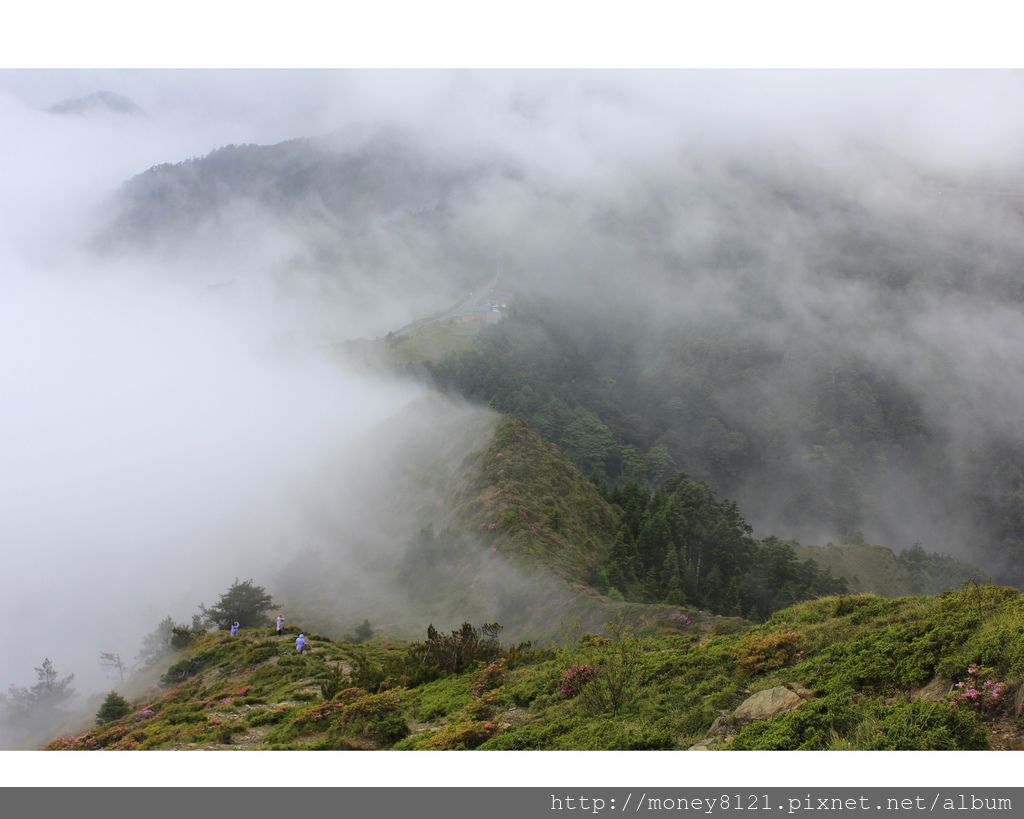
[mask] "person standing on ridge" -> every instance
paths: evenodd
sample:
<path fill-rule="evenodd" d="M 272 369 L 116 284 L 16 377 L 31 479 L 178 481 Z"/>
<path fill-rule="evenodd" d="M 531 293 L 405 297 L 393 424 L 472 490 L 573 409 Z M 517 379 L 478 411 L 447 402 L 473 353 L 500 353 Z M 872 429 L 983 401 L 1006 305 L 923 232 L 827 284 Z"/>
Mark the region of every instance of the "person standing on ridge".
<path fill-rule="evenodd" d="M 283 635 L 285 620 L 284 615 L 279 614 L 276 619 L 276 632 L 279 637 Z"/>
<path fill-rule="evenodd" d="M 297 638 L 295 643 L 296 651 L 301 654 L 304 653 L 306 640 L 305 639 L 304 634 L 300 633 Z"/>
<path fill-rule="evenodd" d="M 238 621 L 232 623 L 230 629 L 230 633 L 232 637 L 238 637 L 240 625 Z"/>

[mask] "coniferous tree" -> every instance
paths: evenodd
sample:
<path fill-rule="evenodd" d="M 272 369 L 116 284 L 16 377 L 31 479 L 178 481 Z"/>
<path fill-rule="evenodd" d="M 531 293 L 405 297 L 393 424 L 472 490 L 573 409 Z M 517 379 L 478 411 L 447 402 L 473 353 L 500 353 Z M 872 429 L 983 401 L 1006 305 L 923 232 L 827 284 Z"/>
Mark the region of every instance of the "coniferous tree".
<path fill-rule="evenodd" d="M 666 556 L 662 570 L 662 577 L 664 593 L 664 602 L 674 605 L 681 605 L 687 601 L 683 590 L 677 549 L 674 543 L 670 542 L 666 550 Z"/>
<path fill-rule="evenodd" d="M 267 612 L 275 607 L 272 597 L 266 591 L 264 587 L 256 586 L 251 579 L 241 582 L 236 579 L 233 585 L 220 597 L 220 601 L 215 605 L 210 607 L 200 604 L 200 609 L 206 622 L 223 630 L 229 628 L 232 623 L 237 621 L 242 627 L 262 626 L 269 625 L 271 620 Z"/>
<path fill-rule="evenodd" d="M 60 706 L 74 695 L 74 690 L 70 685 L 74 677 L 73 673 L 61 678 L 50 659 L 45 657 L 42 665 L 34 669 L 37 676 L 37 683 L 30 687 L 20 687 L 10 686 L 4 700 L 5 707 L 17 715 L 29 718 L 45 717 L 59 711 Z"/>
<path fill-rule="evenodd" d="M 101 706 L 96 715 L 97 723 L 101 724 L 121 718 L 131 712 L 131 706 L 129 702 L 115 691 L 110 691 Z"/>
<path fill-rule="evenodd" d="M 627 532 L 620 530 L 608 559 L 607 575 L 610 584 L 622 592 L 626 591 L 635 584 L 636 578 L 635 570 L 636 558 L 636 550 L 627 539 Z"/>

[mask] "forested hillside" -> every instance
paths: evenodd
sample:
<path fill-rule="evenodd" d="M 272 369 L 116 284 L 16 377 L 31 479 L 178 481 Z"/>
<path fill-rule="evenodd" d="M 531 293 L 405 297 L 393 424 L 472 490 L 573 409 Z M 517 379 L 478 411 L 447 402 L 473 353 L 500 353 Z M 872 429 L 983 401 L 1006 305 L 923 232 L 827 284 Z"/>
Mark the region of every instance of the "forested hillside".
<path fill-rule="evenodd" d="M 763 533 L 841 543 L 865 538 L 861 529 L 894 539 L 911 530 L 925 512 L 907 506 L 904 520 L 894 516 L 892 493 L 907 493 L 941 518 L 938 499 L 946 499 L 973 521 L 983 556 L 1006 579 L 1016 579 L 1019 568 L 1015 558 L 1022 536 L 1020 506 L 1024 481 L 1020 447 L 1005 439 L 965 451 L 952 446 L 945 433 L 928 422 L 920 397 L 895 378 L 858 359 L 810 350 L 785 355 L 732 331 L 709 334 L 680 327 L 665 332 L 663 350 L 655 352 L 644 328 L 612 326 L 582 344 L 560 329 L 573 306 L 531 302 L 497 325 L 482 329 L 471 349 L 446 354 L 424 364 L 437 385 L 519 416 L 565 451 L 584 472 L 611 488 L 632 482 L 651 488 L 662 487 L 680 468 L 737 502 Z M 934 521 L 921 520 L 921 539 L 926 547 L 965 551 L 936 532 Z M 913 544 L 888 541 L 897 550 Z"/>

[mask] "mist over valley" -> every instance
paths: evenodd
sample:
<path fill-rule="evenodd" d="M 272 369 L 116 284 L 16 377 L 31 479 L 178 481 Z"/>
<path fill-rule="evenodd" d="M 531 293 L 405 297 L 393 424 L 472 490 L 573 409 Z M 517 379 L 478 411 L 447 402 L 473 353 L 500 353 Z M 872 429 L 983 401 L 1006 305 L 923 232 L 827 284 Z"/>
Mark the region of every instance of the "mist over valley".
<path fill-rule="evenodd" d="M 1010 589 L 1024 583 L 1024 172 L 1018 72 L 3 72 L 0 226 L 0 461 L 0 590 L 13 624 L 0 639 L 0 680 L 14 703 L 46 656 L 77 690 L 45 718 L 0 725 L 0 746 L 38 746 L 87 722 L 113 680 L 98 655 L 115 652 L 137 671 L 122 693 L 153 702 L 148 685 L 180 693 L 217 672 L 234 684 L 272 655 L 247 622 L 237 649 L 213 620 L 149 663 L 137 653 L 164 617 L 183 624 L 235 582 L 252 578 L 313 642 L 312 662 L 334 663 L 345 678 L 321 697 L 350 706 L 343 689 L 386 699 L 392 733 L 344 719 L 330 747 L 686 747 L 705 736 L 718 710 L 738 706 L 742 684 L 720 679 L 699 710 L 632 717 L 628 701 L 581 704 L 589 725 L 533 735 L 576 701 L 526 669 L 562 680 L 565 645 L 594 649 L 600 681 L 622 639 L 684 640 L 689 664 L 735 639 L 738 674 L 802 674 L 799 698 L 822 701 L 848 684 L 879 698 L 953 676 L 961 661 L 997 667 L 1009 686 L 1023 673 Z M 813 664 L 833 650 L 820 616 L 841 618 L 852 646 L 867 622 L 939 621 L 943 605 L 980 587 L 990 606 L 907 678 L 828 677 Z M 401 660 L 431 623 L 444 634 L 464 624 L 502 624 L 500 639 L 462 633 L 478 653 L 465 665 L 427 666 L 435 635 Z M 282 676 L 254 707 L 294 706 L 334 671 L 291 667 L 282 653 Z M 300 747 L 303 715 L 251 724 L 251 747 Z M 465 682 L 469 711 L 443 710 L 430 691 L 496 664 L 491 682 Z M 124 747 L 193 747 L 232 732 L 207 726 L 209 736 L 168 730 Z M 669 689 L 698 668 L 636 672 L 635 688 Z M 786 659 L 748 668 L 748 629 Z M 982 747 L 978 726 L 956 723 L 949 747 Z M 727 736 L 733 747 L 781 747 L 752 728 Z M 983 648 L 997 619 L 1006 633 L 990 658 Z M 885 616 L 863 594 L 901 598 Z M 491 689 L 508 709 L 476 704 Z"/>

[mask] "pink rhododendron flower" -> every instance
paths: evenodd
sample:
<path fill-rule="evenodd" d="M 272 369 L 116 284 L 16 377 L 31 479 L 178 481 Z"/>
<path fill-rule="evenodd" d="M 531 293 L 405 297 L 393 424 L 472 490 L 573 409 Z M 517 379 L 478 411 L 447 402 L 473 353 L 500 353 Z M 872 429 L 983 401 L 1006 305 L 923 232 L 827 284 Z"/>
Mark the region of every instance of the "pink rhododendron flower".
<path fill-rule="evenodd" d="M 567 669 L 563 674 L 562 679 L 563 683 L 558 690 L 562 697 L 568 699 L 573 697 L 580 693 L 581 688 L 595 677 L 597 673 L 595 669 L 588 665 L 584 664 Z"/>
<path fill-rule="evenodd" d="M 1003 683 L 996 682 L 993 678 L 987 677 L 983 682 L 980 678 L 983 672 L 976 666 L 971 666 L 967 669 L 968 678 L 953 685 L 949 698 L 951 705 L 965 703 L 980 711 L 988 711 L 994 709 L 1004 689 Z"/>

